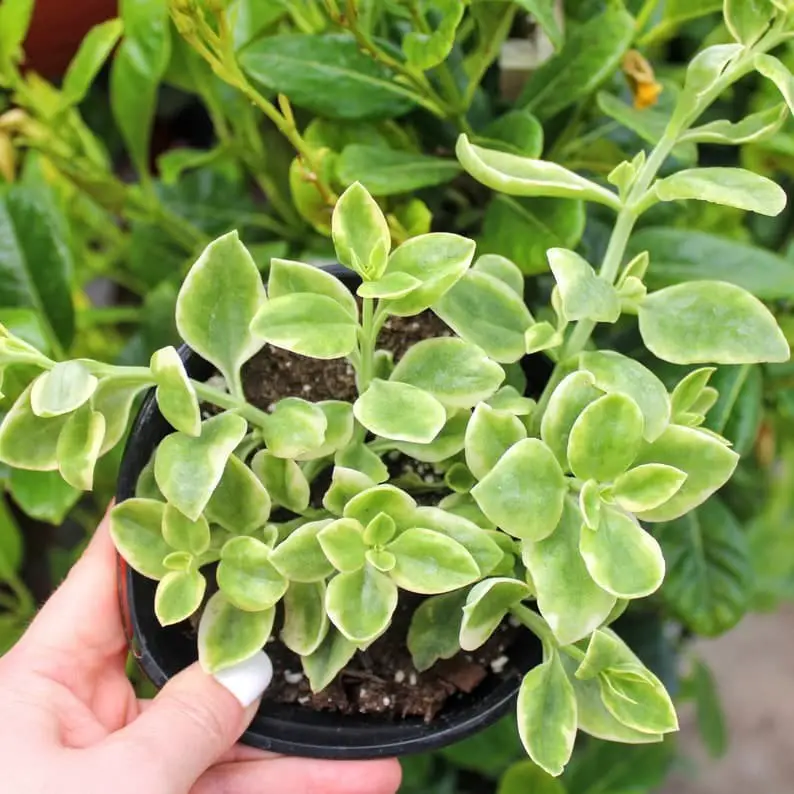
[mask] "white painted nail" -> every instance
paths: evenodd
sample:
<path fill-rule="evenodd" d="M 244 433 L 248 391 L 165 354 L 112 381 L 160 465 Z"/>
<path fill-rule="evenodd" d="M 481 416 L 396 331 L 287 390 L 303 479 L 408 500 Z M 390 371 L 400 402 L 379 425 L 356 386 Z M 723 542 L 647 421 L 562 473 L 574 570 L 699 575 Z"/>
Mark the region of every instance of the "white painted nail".
<path fill-rule="evenodd" d="M 214 674 L 214 678 L 240 702 L 243 708 L 247 708 L 259 698 L 266 691 L 273 677 L 273 667 L 270 658 L 264 651 L 260 651 L 252 657 L 238 664 Z"/>

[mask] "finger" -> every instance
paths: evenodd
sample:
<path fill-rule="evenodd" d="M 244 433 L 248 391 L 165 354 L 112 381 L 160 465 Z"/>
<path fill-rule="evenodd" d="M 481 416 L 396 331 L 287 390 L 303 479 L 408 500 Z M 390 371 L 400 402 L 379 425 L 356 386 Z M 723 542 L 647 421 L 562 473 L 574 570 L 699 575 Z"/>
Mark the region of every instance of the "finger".
<path fill-rule="evenodd" d="M 141 770 L 140 790 L 153 794 L 168 794 L 187 791 L 205 770 L 233 746 L 253 718 L 259 698 L 268 685 L 272 676 L 272 666 L 267 655 L 260 651 L 255 657 L 213 677 L 204 673 L 196 663 L 173 678 L 135 721 L 109 738 L 101 749 L 109 763 Z"/>
<path fill-rule="evenodd" d="M 237 794 L 260 794 L 267 791 L 294 794 L 395 794 L 401 782 L 401 768 L 395 758 L 375 761 L 331 761 L 286 757 L 278 757 L 274 759 L 220 764 L 209 769 L 198 781 L 189 794 L 216 794 L 220 792 L 233 792 Z"/>

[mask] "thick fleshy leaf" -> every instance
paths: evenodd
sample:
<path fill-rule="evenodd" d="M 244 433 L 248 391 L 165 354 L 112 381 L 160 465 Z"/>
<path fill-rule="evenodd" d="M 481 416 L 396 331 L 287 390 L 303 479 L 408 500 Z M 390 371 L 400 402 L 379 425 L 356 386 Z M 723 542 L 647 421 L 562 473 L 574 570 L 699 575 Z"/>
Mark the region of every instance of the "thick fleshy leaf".
<path fill-rule="evenodd" d="M 481 348 L 494 360 L 505 363 L 518 361 L 525 354 L 524 333 L 532 325 L 533 319 L 522 298 L 501 280 L 489 273 L 473 270 L 468 272 L 432 307 L 434 312 L 462 338 Z"/>
<path fill-rule="evenodd" d="M 209 548 L 211 540 L 210 528 L 206 518 L 202 515 L 195 522 L 182 514 L 177 508 L 170 504 L 166 504 L 163 512 L 162 529 L 163 538 L 171 548 L 197 557 L 204 553 Z"/>
<path fill-rule="evenodd" d="M 65 414 L 47 419 L 37 416 L 33 411 L 30 403 L 31 385 L 20 396 L 6 415 L 0 425 L 0 460 L 11 467 L 39 471 L 51 471 L 57 469 L 57 444 L 60 433 L 68 418 Z"/>
<path fill-rule="evenodd" d="M 428 443 L 436 437 L 446 423 L 446 413 L 443 406 L 435 397 L 423 390 L 411 385 L 394 381 L 384 381 L 376 379 L 372 381 L 369 387 L 355 402 L 353 408 L 356 419 L 371 432 L 384 438 L 419 443 Z"/>
<path fill-rule="evenodd" d="M 318 405 L 295 397 L 288 397 L 278 401 L 267 423 L 261 430 L 270 453 L 276 457 L 293 459 L 320 449 L 324 442 L 328 423 L 325 413 Z"/>
<path fill-rule="evenodd" d="M 653 463 L 665 464 L 687 473 L 687 478 L 673 497 L 659 507 L 636 514 L 640 520 L 652 522 L 673 520 L 685 514 L 702 503 L 728 481 L 736 467 L 739 456 L 713 436 L 697 429 L 671 425 L 658 440 L 642 449 L 634 465 Z"/>
<path fill-rule="evenodd" d="M 273 502 L 295 512 L 302 512 L 308 507 L 310 496 L 310 486 L 300 467 L 292 460 L 277 457 L 264 450 L 260 450 L 251 461 L 251 469 L 265 487 Z"/>
<path fill-rule="evenodd" d="M 628 468 L 637 456 L 641 445 L 644 426 L 643 414 L 635 401 L 622 393 L 617 392 L 603 396 L 586 406 L 571 428 L 568 443 L 567 456 L 574 474 L 582 480 L 594 479 L 599 482 L 609 482 Z"/>
<path fill-rule="evenodd" d="M 541 439 L 551 448 L 562 467 L 568 468 L 568 459 L 567 450 L 571 429 L 583 410 L 591 403 L 603 395 L 595 386 L 595 378 L 590 372 L 580 371 L 569 374 L 561 381 L 552 394 L 541 422 Z"/>
<path fill-rule="evenodd" d="M 162 532 L 164 505 L 157 501 L 136 498 L 127 500 L 113 507 L 110 513 L 109 523 L 111 536 L 117 549 L 131 567 L 141 574 L 151 579 L 160 580 L 166 575 L 167 571 L 163 564 L 163 560 L 172 550 L 163 537 Z"/>
<path fill-rule="evenodd" d="M 643 464 L 620 475 L 615 481 L 612 491 L 612 496 L 621 507 L 629 512 L 640 513 L 659 507 L 673 497 L 681 488 L 687 478 L 686 473 L 674 467 L 662 464 Z"/>
<path fill-rule="evenodd" d="M 525 331 L 525 351 L 528 355 L 558 347 L 564 343 L 564 336 L 562 331 L 557 329 L 549 322 L 544 321 L 536 323 Z"/>
<path fill-rule="evenodd" d="M 58 362 L 53 369 L 43 373 L 33 382 L 30 397 L 30 403 L 33 411 L 38 417 L 51 418 L 72 412 L 88 401 L 96 389 L 98 381 L 79 361 Z"/>
<path fill-rule="evenodd" d="M 93 485 L 95 464 L 100 454 L 105 431 L 105 420 L 102 414 L 92 410 L 89 405 L 85 405 L 70 415 L 59 433 L 56 450 L 59 472 L 66 482 L 80 490 L 91 490 Z"/>
<path fill-rule="evenodd" d="M 198 637 L 199 662 L 205 672 L 212 674 L 245 661 L 262 649 L 270 636 L 275 616 L 275 608 L 254 612 L 240 610 L 227 599 L 221 591 L 210 597 L 199 622 Z"/>
<path fill-rule="evenodd" d="M 591 529 L 596 530 L 600 522 L 602 505 L 603 505 L 601 485 L 594 480 L 588 480 L 583 485 L 579 494 L 579 506 L 585 525 Z"/>
<path fill-rule="evenodd" d="M 480 576 L 480 569 L 472 556 L 463 545 L 448 535 L 423 528 L 412 528 L 404 531 L 385 548 L 395 556 L 396 563 L 390 575 L 401 589 L 423 594 L 437 594 L 459 589 L 477 580 Z"/>
<path fill-rule="evenodd" d="M 400 489 L 392 485 L 385 484 L 369 488 L 352 497 L 345 507 L 344 512 L 345 518 L 352 518 L 357 520 L 364 526 L 366 526 L 383 512 L 394 520 L 397 527 L 401 529 L 411 526 L 415 526 L 415 519 L 416 503 L 413 498 Z"/>
<path fill-rule="evenodd" d="M 618 597 L 630 599 L 644 597 L 658 590 L 664 577 L 665 561 L 658 543 L 650 534 L 646 532 L 632 516 L 606 505 L 602 508 L 602 517 L 597 531 L 584 526 L 581 531 L 580 551 L 589 572 L 593 579 L 601 588 Z"/>
<path fill-rule="evenodd" d="M 121 19 L 111 19 L 93 27 L 86 35 L 65 73 L 61 89 L 64 103 L 71 105 L 77 105 L 84 99 L 91 85 L 108 57 L 114 49 L 122 33 L 123 24 Z"/>
<path fill-rule="evenodd" d="M 357 294 L 363 298 L 396 299 L 409 294 L 421 286 L 422 282 L 417 278 L 406 273 L 393 272 L 375 281 L 364 282 L 357 288 Z"/>
<path fill-rule="evenodd" d="M 476 478 L 483 479 L 509 448 L 526 437 L 527 433 L 525 426 L 518 418 L 503 411 L 497 410 L 482 402 L 475 409 L 467 425 L 465 439 L 465 454 L 467 466 Z"/>
<path fill-rule="evenodd" d="M 363 534 L 364 543 L 370 546 L 382 546 L 389 542 L 394 536 L 397 530 L 396 523 L 393 518 L 386 513 L 381 512 L 372 519 L 367 525 Z"/>
<path fill-rule="evenodd" d="M 198 354 L 216 366 L 230 385 L 240 391 L 239 368 L 262 347 L 264 340 L 253 335 L 250 329 L 251 323 L 265 299 L 265 291 L 258 268 L 250 254 L 240 241 L 237 232 L 230 232 L 211 243 L 193 265 L 184 281 L 177 297 L 175 318 L 180 337 Z"/>
<path fill-rule="evenodd" d="M 334 461 L 337 466 L 355 470 L 369 477 L 375 483 L 380 483 L 389 479 L 389 473 L 387 467 L 376 453 L 372 452 L 364 443 L 354 442 L 336 453 Z"/>
<path fill-rule="evenodd" d="M 217 582 L 226 599 L 239 609 L 255 612 L 272 608 L 281 598 L 288 588 L 288 581 L 269 561 L 271 551 L 265 543 L 252 537 L 234 537 L 223 546 L 220 563 L 217 570 Z"/>
<path fill-rule="evenodd" d="M 333 471 L 331 483 L 323 498 L 323 506 L 335 515 L 341 516 L 348 502 L 356 495 L 372 487 L 376 484 L 370 477 L 360 471 L 337 465 Z"/>
<path fill-rule="evenodd" d="M 526 541 L 522 545 L 522 558 L 529 572 L 537 597 L 538 609 L 549 625 L 560 645 L 569 645 L 586 637 L 602 624 L 615 606 L 616 597 L 599 587 L 590 575 L 579 551 L 580 533 L 592 531 L 582 527 L 583 518 L 575 503 L 567 499 L 560 524 L 551 536 L 536 543 Z"/>
<path fill-rule="evenodd" d="M 436 303 L 463 275 L 470 266 L 475 250 L 474 242 L 462 236 L 446 233 L 430 233 L 412 238 L 399 246 L 389 258 L 385 274 L 406 273 L 423 283 L 407 295 L 388 302 L 387 307 L 389 313 L 401 316 L 412 316 Z"/>
<path fill-rule="evenodd" d="M 162 626 L 169 626 L 180 622 L 191 616 L 200 606 L 206 590 L 207 582 L 203 575 L 196 571 L 171 571 L 159 582 L 156 589 L 154 605 L 155 615 Z"/>
<path fill-rule="evenodd" d="M 697 281 L 668 287 L 648 295 L 639 308 L 639 327 L 644 342 L 650 351 L 663 360 L 678 364 L 707 363 L 736 364 L 787 361 L 790 355 L 789 345 L 771 313 L 758 299 L 739 287 L 723 282 Z"/>
<path fill-rule="evenodd" d="M 502 387 L 490 398 L 485 402 L 493 409 L 509 413 L 515 416 L 521 416 L 526 417 L 532 414 L 535 409 L 537 404 L 535 400 L 524 396 L 513 385 L 508 385 Z"/>
<path fill-rule="evenodd" d="M 349 640 L 333 627 L 330 627 L 321 643 L 310 655 L 301 657 L 303 668 L 313 692 L 319 692 L 329 685 L 341 670 L 346 666 L 357 650 L 357 645 Z"/>
<path fill-rule="evenodd" d="M 492 395 L 506 377 L 503 369 L 485 355 L 481 349 L 460 339 L 448 337 L 421 340 L 411 347 L 400 360 L 391 375 L 390 380 L 412 385 L 430 394 L 445 406 L 453 408 L 469 408 Z"/>
<path fill-rule="evenodd" d="M 502 282 L 523 299 L 524 291 L 524 276 L 518 266 L 504 256 L 497 254 L 485 254 L 478 257 L 472 268 L 472 272 L 481 272 L 496 278 Z"/>
<path fill-rule="evenodd" d="M 90 402 L 92 409 L 105 417 L 105 432 L 100 452 L 102 456 L 116 446 L 126 432 L 132 407 L 136 397 L 147 385 L 136 379 L 109 378 L 100 380 Z"/>
<path fill-rule="evenodd" d="M 460 626 L 459 643 L 462 650 L 473 651 L 483 645 L 497 628 L 511 608 L 531 595 L 531 590 L 523 581 L 507 578 L 491 578 L 480 582 L 470 590 L 463 611 L 463 618 Z"/>
<path fill-rule="evenodd" d="M 511 764 L 500 778 L 497 794 L 526 794 L 530 792 L 534 794 L 566 794 L 567 790 L 560 781 L 551 776 L 532 761 L 528 759 Z M 550 9 L 554 8 L 553 2 L 548 4 Z M 529 0 L 532 5 L 533 0 Z"/>
<path fill-rule="evenodd" d="M 296 460 L 303 461 L 328 456 L 345 447 L 350 443 L 353 436 L 355 426 L 352 405 L 347 402 L 336 400 L 327 400 L 312 404 L 307 404 L 323 413 L 325 420 L 325 429 L 322 442 L 319 447 L 295 454 Z M 274 413 L 279 412 L 277 407 Z"/>
<path fill-rule="evenodd" d="M 332 522 L 322 529 L 318 535 L 318 539 L 325 555 L 335 568 L 342 573 L 352 573 L 362 568 L 365 563 L 365 554 L 367 547 L 363 535 L 364 530 L 360 522 L 355 519 L 347 518 L 342 518 Z"/>
<path fill-rule="evenodd" d="M 755 68 L 764 76 L 774 82 L 787 104 L 790 110 L 794 111 L 794 78 L 786 66 L 778 59 L 768 54 L 759 53 L 755 56 L 754 61 Z"/>
<path fill-rule="evenodd" d="M 754 113 L 737 122 L 731 122 L 723 119 L 710 122 L 690 130 L 680 138 L 686 142 L 711 144 L 738 145 L 759 141 L 770 137 L 778 132 L 787 119 L 789 111 L 785 102 L 776 106 Z"/>
<path fill-rule="evenodd" d="M 283 598 L 284 610 L 284 622 L 280 636 L 281 641 L 291 650 L 304 658 L 315 652 L 326 637 L 330 624 L 325 609 L 325 599 L 326 587 L 324 582 L 305 583 L 291 582 Z"/>
<path fill-rule="evenodd" d="M 244 436 L 247 428 L 247 422 L 236 414 L 225 413 L 213 417 L 202 423 L 201 433 L 199 437 L 188 436 L 179 432 L 169 435 L 162 441 L 155 454 L 154 474 L 158 486 L 167 500 L 189 518 L 196 521 L 203 511 L 220 481 L 227 461 Z"/>
<path fill-rule="evenodd" d="M 156 397 L 159 410 L 170 424 L 177 430 L 192 436 L 198 436 L 201 431 L 201 419 L 198 401 L 195 390 L 190 381 L 178 353 L 174 347 L 170 346 L 157 351 L 151 356 L 150 366 L 154 379 L 157 384 Z"/>
<path fill-rule="evenodd" d="M 609 712 L 622 723 L 633 729 L 655 734 L 670 732 L 678 730 L 678 722 L 673 704 L 662 683 L 649 671 L 645 670 L 646 675 L 641 676 L 632 671 L 607 670 L 598 677 L 602 701 Z"/>
<path fill-rule="evenodd" d="M 366 565 L 355 572 L 338 574 L 328 584 L 325 604 L 327 613 L 331 621 L 347 639 L 360 644 L 370 642 L 380 635 L 388 626 L 398 602 L 398 588 L 390 578 L 370 565 Z"/>
<path fill-rule="evenodd" d="M 564 316 L 570 321 L 587 319 L 599 322 L 615 323 L 619 317 L 621 310 L 620 299 L 616 289 L 608 282 L 598 276 L 589 263 L 575 252 L 566 249 L 554 248 L 547 252 L 549 264 L 560 291 Z"/>
<path fill-rule="evenodd" d="M 517 709 L 518 728 L 522 743 L 532 760 L 553 777 L 561 774 L 572 753 L 577 727 L 577 711 L 574 690 L 563 667 L 556 649 L 545 662 L 533 669 L 524 677 L 519 691 Z"/>
<path fill-rule="evenodd" d="M 466 588 L 456 591 L 427 598 L 422 601 L 413 614 L 407 635 L 406 644 L 411 654 L 414 665 L 421 672 L 428 669 L 440 659 L 448 659 L 460 652 L 459 634 L 467 592 Z"/>
<path fill-rule="evenodd" d="M 428 443 L 415 443 L 403 441 L 395 441 L 392 447 L 412 459 L 423 462 L 436 463 L 448 460 L 456 455 L 464 448 L 466 428 L 471 414 L 469 410 L 458 410 L 451 413 L 445 424 L 433 440 Z"/>
<path fill-rule="evenodd" d="M 596 387 L 608 393 L 621 393 L 631 397 L 641 410 L 644 420 L 643 437 L 651 442 L 660 436 L 669 423 L 671 409 L 669 396 L 663 383 L 648 369 L 638 362 L 614 351 L 603 350 L 582 353 L 580 357 L 580 367 L 593 375 Z"/>
<path fill-rule="evenodd" d="M 725 0 L 724 7 L 724 14 L 726 25 L 734 38 L 739 42 L 747 46 L 754 45 L 769 28 L 775 14 L 775 8 L 771 0 Z"/>
<path fill-rule="evenodd" d="M 273 549 L 269 558 L 272 565 L 291 582 L 309 583 L 323 581 L 335 570 L 324 554 L 317 537 L 319 532 L 330 523 L 327 519 L 305 524 L 294 531 Z"/>
<path fill-rule="evenodd" d="M 671 403 L 673 415 L 675 415 L 689 411 L 701 397 L 703 391 L 707 386 L 712 375 L 717 371 L 717 367 L 703 367 L 694 370 L 681 379 L 674 389 L 671 395 Z"/>
<path fill-rule="evenodd" d="M 374 281 L 380 278 L 385 271 L 391 244 L 391 235 L 384 215 L 377 203 L 363 185 L 355 180 L 344 192 L 334 208 L 332 219 L 332 233 L 335 249 L 340 262 L 354 271 L 367 281 Z"/>
<path fill-rule="evenodd" d="M 473 145 L 464 134 L 457 141 L 456 153 L 464 169 L 480 182 L 495 190 L 515 196 L 551 196 L 563 198 L 575 198 L 602 203 L 615 209 L 620 209 L 620 201 L 614 193 L 555 163 L 523 157 Z"/>
<path fill-rule="evenodd" d="M 352 293 L 338 278 L 318 267 L 286 259 L 272 258 L 268 278 L 268 298 L 273 299 L 295 294 L 313 294 L 325 296 L 335 301 L 356 320 L 358 316 L 358 308 Z"/>
<path fill-rule="evenodd" d="M 496 465 L 472 490 L 471 494 L 487 517 L 503 530 L 516 537 L 527 540 L 541 540 L 553 532 L 561 516 L 567 485 L 561 468 L 550 448 L 538 439 L 524 439 L 512 446 L 501 458 Z"/>

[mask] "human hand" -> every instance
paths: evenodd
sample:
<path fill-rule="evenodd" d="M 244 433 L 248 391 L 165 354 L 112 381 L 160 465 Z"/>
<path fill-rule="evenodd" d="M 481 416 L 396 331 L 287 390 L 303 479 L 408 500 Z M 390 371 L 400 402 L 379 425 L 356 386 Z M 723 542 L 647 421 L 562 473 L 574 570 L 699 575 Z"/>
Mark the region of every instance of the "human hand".
<path fill-rule="evenodd" d="M 269 672 L 254 664 L 241 690 L 240 681 L 223 685 L 194 665 L 173 678 L 153 701 L 139 701 L 124 672 L 127 649 L 117 597 L 115 553 L 105 520 L 65 582 L 46 604 L 18 644 L 0 662 L 0 765 L 3 770 L 3 791 L 15 794 L 53 794 L 57 792 L 98 794 L 250 794 L 395 794 L 401 773 L 397 761 L 326 761 L 284 757 L 235 744 L 255 713 L 259 695 L 269 680 Z M 256 701 L 245 709 L 237 698 Z"/>

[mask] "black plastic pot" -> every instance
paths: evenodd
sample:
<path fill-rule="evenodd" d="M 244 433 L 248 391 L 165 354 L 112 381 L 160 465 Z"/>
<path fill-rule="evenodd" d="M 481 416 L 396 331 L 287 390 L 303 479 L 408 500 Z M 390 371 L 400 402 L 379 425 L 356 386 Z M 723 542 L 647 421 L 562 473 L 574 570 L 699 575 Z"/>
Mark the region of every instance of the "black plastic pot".
<path fill-rule="evenodd" d="M 379 715 L 346 716 L 314 711 L 298 705 L 265 702 L 242 739 L 244 743 L 263 749 L 297 756 L 356 759 L 396 756 L 431 750 L 453 743 L 489 726 L 508 711 L 514 703 L 520 681 L 516 674 L 507 679 L 490 674 L 471 695 L 456 694 L 430 724 L 417 717 L 394 721 Z M 156 583 L 136 573 L 119 558 L 119 586 L 125 625 L 131 649 L 147 676 L 158 687 L 198 658 L 195 640 L 184 624 L 163 628 L 154 615 L 154 598 Z M 122 461 L 117 492 L 118 502 L 133 497 L 138 477 L 161 440 L 173 430 L 159 412 L 154 396 L 151 392 L 146 398 L 135 421 Z M 510 652 L 511 662 L 525 672 L 540 662 L 540 645 L 530 632 L 522 632 Z M 211 365 L 183 346 L 180 352 L 190 376 L 197 380 L 206 380 L 214 371 Z M 536 367 L 532 367 L 535 381 L 545 382 L 549 373 L 541 366 L 542 376 Z"/>

